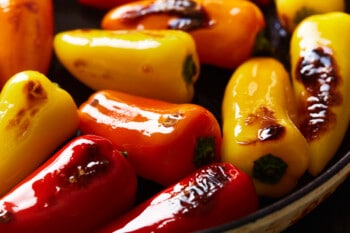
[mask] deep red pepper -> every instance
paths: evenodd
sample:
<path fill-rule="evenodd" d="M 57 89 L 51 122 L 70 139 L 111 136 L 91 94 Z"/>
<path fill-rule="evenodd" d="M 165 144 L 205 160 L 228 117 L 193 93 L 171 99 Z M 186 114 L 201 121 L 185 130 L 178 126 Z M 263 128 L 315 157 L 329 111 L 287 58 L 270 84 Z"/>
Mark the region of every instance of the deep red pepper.
<path fill-rule="evenodd" d="M 113 148 L 109 140 L 98 136 L 86 135 L 77 138 L 71 141 L 40 167 L 0 200 L 0 232 L 12 233 L 21 232 L 32 233 L 55 232 L 65 233 L 72 232 L 90 232 L 110 219 L 120 215 L 134 204 L 135 199 L 137 182 L 135 172 L 122 154 Z"/>
<path fill-rule="evenodd" d="M 194 171 L 198 167 L 220 160 L 220 154 L 222 138 L 220 125 L 212 113 L 204 107 L 194 104 L 176 104 L 115 91 L 105 91 L 97 91 L 85 102 L 79 108 L 80 129 L 83 133 L 99 135 L 110 139 L 117 149 L 127 153 L 127 158 L 135 169 L 137 174 L 144 178 L 166 186 L 173 184 Z"/>
<path fill-rule="evenodd" d="M 256 193 L 252 182 L 248 175 L 239 170 L 231 164 L 227 163 L 214 163 L 199 169 L 179 182 L 150 198 L 127 213 L 120 218 L 115 220 L 100 230 L 101 233 L 120 232 L 164 232 L 168 233 L 189 232 L 206 229 L 230 221 L 236 220 L 250 214 L 258 209 L 258 197 Z"/>

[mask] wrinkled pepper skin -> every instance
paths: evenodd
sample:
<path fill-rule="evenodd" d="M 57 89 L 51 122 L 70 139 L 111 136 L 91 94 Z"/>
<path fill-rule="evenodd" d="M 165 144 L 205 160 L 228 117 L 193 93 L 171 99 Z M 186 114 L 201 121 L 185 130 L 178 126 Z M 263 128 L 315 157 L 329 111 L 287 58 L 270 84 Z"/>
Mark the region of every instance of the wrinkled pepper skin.
<path fill-rule="evenodd" d="M 53 20 L 53 5 L 51 0 L 5 0 L 0 2 L 0 23 L 1 27 L 0 42 L 2 46 L 0 50 L 0 90 L 8 79 L 16 73 L 25 70 L 35 70 L 45 74 L 48 71 L 53 50 L 52 46 L 53 34 L 53 29 L 54 25 Z"/>
<path fill-rule="evenodd" d="M 250 177 L 229 163 L 214 163 L 197 170 L 192 174 L 152 197 L 121 217 L 100 230 L 99 233 L 122 232 L 150 232 L 165 233 L 192 232 L 205 229 L 212 227 L 247 216 L 258 209 L 258 197 Z"/>
<path fill-rule="evenodd" d="M 312 15 L 325 13 L 335 11 L 345 11 L 345 0 L 320 1 L 310 0 L 275 0 L 276 9 L 278 17 L 281 23 L 286 30 L 290 33 L 292 33 L 297 25 L 305 18 Z"/>
<path fill-rule="evenodd" d="M 114 91 L 99 91 L 90 96 L 88 100 L 79 107 L 80 129 L 82 133 L 100 135 L 110 139 L 117 149 L 126 153 L 127 158 L 135 169 L 137 174 L 144 178 L 166 186 L 171 185 L 201 166 L 219 160 L 222 139 L 220 126 L 213 114 L 201 106 L 193 104 L 177 104 L 136 96 Z"/>
<path fill-rule="evenodd" d="M 252 177 L 256 188 L 259 195 L 276 198 L 287 194 L 294 189 L 299 179 L 306 171 L 308 164 L 308 146 L 305 139 L 297 127 L 295 101 L 289 76 L 282 64 L 275 59 L 262 57 L 250 59 L 241 65 L 234 73 L 227 84 L 222 105 L 223 125 L 222 160 L 234 164 Z"/>
<path fill-rule="evenodd" d="M 24 71 L 14 75 L 7 81 L 0 94 L 0 178 L 1 182 L 0 187 L 0 196 L 2 195 L 27 176 L 54 152 L 54 150 L 66 140 L 75 134 L 79 123 L 77 106 L 70 94 L 53 83 L 44 75 L 36 71 Z"/>
<path fill-rule="evenodd" d="M 96 30 L 75 30 L 62 32 L 55 36 L 54 45 L 56 53 L 62 64 L 80 81 L 95 90 L 109 89 L 126 92 L 137 95 L 164 100 L 172 102 L 190 102 L 194 94 L 194 84 L 197 80 L 199 76 L 200 68 L 198 57 L 193 39 L 188 33 L 174 30 L 152 31 L 116 31 Z"/>
<path fill-rule="evenodd" d="M 102 20 L 101 27 L 105 29 L 173 29 L 187 31 L 192 35 L 195 41 L 200 61 L 202 63 L 230 69 L 234 68 L 252 55 L 253 50 L 258 33 L 265 27 L 265 21 L 262 12 L 254 3 L 247 1 L 215 0 L 177 0 L 173 1 L 165 0 L 144 0 L 130 3 L 114 8 L 105 15 Z"/>
<path fill-rule="evenodd" d="M 110 141 L 104 138 L 92 135 L 85 135 L 73 139 L 64 146 L 47 161 L 0 200 L 0 232 L 20 233 L 25 232 L 30 233 L 49 232 L 56 233 L 91 232 L 108 221 L 119 216 L 133 205 L 135 197 L 137 182 L 135 172 L 122 154 L 114 149 Z"/>
<path fill-rule="evenodd" d="M 303 21 L 293 34 L 291 41 L 291 56 L 292 72 L 295 92 L 301 120 L 300 127 L 310 146 L 310 162 L 308 170 L 310 174 L 316 176 L 322 171 L 335 154 L 342 141 L 349 126 L 350 116 L 350 100 L 349 96 L 350 88 L 350 56 L 348 52 L 350 49 L 350 14 L 339 12 L 311 16 Z"/>

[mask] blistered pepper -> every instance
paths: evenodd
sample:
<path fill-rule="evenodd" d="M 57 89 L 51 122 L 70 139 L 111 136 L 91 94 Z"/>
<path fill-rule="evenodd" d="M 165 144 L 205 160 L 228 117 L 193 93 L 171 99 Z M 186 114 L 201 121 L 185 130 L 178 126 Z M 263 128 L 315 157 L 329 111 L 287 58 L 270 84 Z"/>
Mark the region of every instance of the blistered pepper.
<path fill-rule="evenodd" d="M 247 1 L 217 0 L 145 0 L 129 3 L 112 9 L 103 17 L 101 25 L 103 29 L 173 29 L 187 31 L 192 35 L 195 41 L 199 57 L 201 63 L 232 69 L 252 55 L 257 36 L 265 26 L 265 21 L 262 12 L 254 3 Z"/>
<path fill-rule="evenodd" d="M 275 59 L 262 57 L 250 59 L 244 63 L 234 72 L 227 85 L 224 95 L 222 107 L 223 127 L 222 160 L 234 164 L 252 177 L 259 195 L 271 197 L 281 197 L 294 189 L 299 179 L 306 171 L 308 164 L 308 145 L 305 139 L 297 127 L 297 118 L 294 95 L 289 76 L 283 65 Z"/>
<path fill-rule="evenodd" d="M 110 141 L 101 137 L 90 135 L 85 135 L 74 139 L 65 145 L 47 161 L 32 173 L 0 200 L 0 232 L 22 233 L 65 232 L 93 232 L 97 228 L 127 211 L 134 204 L 137 184 L 136 175 L 133 169 L 120 152 L 114 149 Z"/>
<path fill-rule="evenodd" d="M 312 15 L 335 11 L 345 11 L 345 1 L 343 0 L 321 1 L 309 0 L 275 0 L 276 9 L 278 17 L 281 22 L 283 26 L 288 32 L 292 33 L 295 28 L 301 21 L 307 17 Z"/>
<path fill-rule="evenodd" d="M 25 70 L 35 70 L 45 74 L 48 71 L 51 60 L 52 52 L 53 26 L 53 5 L 51 0 L 33 0 L 29 1 L 23 0 L 5 0 L 0 2 L 0 23 L 1 27 L 0 40 L 1 47 L 0 52 L 0 90 L 7 80 L 16 73 Z"/>
<path fill-rule="evenodd" d="M 194 84 L 199 76 L 200 68 L 197 54 L 194 42 L 191 36 L 185 32 L 172 30 L 155 31 L 116 31 L 96 30 L 75 30 L 62 32 L 55 36 L 54 45 L 56 53 L 62 64 L 80 81 L 95 90 L 108 89 L 116 90 L 142 96 L 160 99 L 173 102 L 190 102 L 194 94 Z"/>
<path fill-rule="evenodd" d="M 175 104 L 114 91 L 99 91 L 90 96 L 88 100 L 79 107 L 80 129 L 82 133 L 101 135 L 110 139 L 117 149 L 126 153 L 127 158 L 141 177 L 158 183 L 162 185 L 167 186 L 179 180 L 201 166 L 219 160 L 222 139 L 220 126 L 213 114 L 203 107 L 195 104 Z"/>
<path fill-rule="evenodd" d="M 258 209 L 258 198 L 253 184 L 249 176 L 231 164 L 227 163 L 215 163 L 199 169 L 192 174 L 150 198 L 132 210 L 103 228 L 98 232 L 102 233 L 117 232 L 165 232 L 163 233 L 193 232 L 210 228 L 226 222 L 233 221 L 246 216 L 252 213 Z"/>
<path fill-rule="evenodd" d="M 0 196 L 11 189 L 15 185 L 28 175 L 53 153 L 56 148 L 69 138 L 74 135 L 78 127 L 78 109 L 73 99 L 70 94 L 50 81 L 45 75 L 35 71 L 24 71 L 14 75 L 7 81 L 0 94 L 0 181 Z"/>
<path fill-rule="evenodd" d="M 291 59 L 293 79 L 299 112 L 301 118 L 300 128 L 303 134 L 306 138 L 310 147 L 310 162 L 308 170 L 312 175 L 318 175 L 325 167 L 335 154 L 342 141 L 349 125 L 350 115 L 350 99 L 348 95 L 350 91 L 350 54 L 347 52 L 350 51 L 350 15 L 346 13 L 334 12 L 310 17 L 301 22 L 292 35 L 291 46 Z"/>

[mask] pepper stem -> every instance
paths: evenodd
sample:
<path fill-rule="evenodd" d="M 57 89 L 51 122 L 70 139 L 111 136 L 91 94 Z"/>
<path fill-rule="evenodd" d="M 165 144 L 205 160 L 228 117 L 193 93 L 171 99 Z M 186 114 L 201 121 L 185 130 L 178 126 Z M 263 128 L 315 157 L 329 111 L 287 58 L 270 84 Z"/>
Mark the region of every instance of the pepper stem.
<path fill-rule="evenodd" d="M 201 137 L 197 139 L 197 140 L 195 148 L 193 162 L 197 168 L 208 164 L 214 161 L 216 156 L 215 153 L 215 146 L 216 148 L 215 142 L 215 138 L 213 137 Z"/>
<path fill-rule="evenodd" d="M 267 154 L 267 155 L 261 157 L 255 161 L 254 160 L 253 172 L 252 176 L 257 180 L 258 180 L 264 183 L 270 184 L 274 184 L 278 183 L 285 173 L 288 166 L 282 159 L 271 154 Z"/>

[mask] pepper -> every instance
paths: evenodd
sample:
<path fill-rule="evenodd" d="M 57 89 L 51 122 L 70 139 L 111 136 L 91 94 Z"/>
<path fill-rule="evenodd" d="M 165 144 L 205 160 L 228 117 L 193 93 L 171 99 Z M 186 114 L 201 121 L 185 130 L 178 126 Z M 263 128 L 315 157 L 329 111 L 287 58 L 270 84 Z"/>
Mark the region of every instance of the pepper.
<path fill-rule="evenodd" d="M 309 173 L 315 176 L 320 173 L 334 156 L 342 141 L 349 126 L 350 114 L 350 98 L 347 96 L 350 91 L 350 56 L 348 52 L 350 48 L 349 42 L 350 38 L 350 14 L 339 12 L 333 12 L 310 17 L 301 22 L 292 35 L 290 51 L 291 57 L 292 74 L 299 113 L 301 119 L 300 128 L 303 134 L 306 138 L 310 147 L 310 163 L 308 169 Z"/>
<path fill-rule="evenodd" d="M 76 0 L 80 3 L 78 4 L 86 5 L 86 6 L 95 8 L 104 10 L 113 8 L 114 7 L 133 1 L 134 0 Z"/>
<path fill-rule="evenodd" d="M 234 68 L 252 55 L 257 35 L 262 31 L 265 26 L 265 22 L 264 17 L 260 9 L 253 3 L 249 1 L 213 0 L 143 0 L 126 4 L 112 9 L 106 13 L 101 22 L 101 27 L 105 29 L 173 29 L 185 31 L 191 34 L 195 41 L 200 61 L 202 63 L 230 69 Z"/>
<path fill-rule="evenodd" d="M 133 205 L 135 198 L 137 182 L 135 172 L 122 154 L 114 149 L 110 141 L 102 137 L 91 135 L 85 135 L 73 139 L 65 145 L 48 160 L 32 173 L 0 200 L 0 231 L 15 233 L 26 232 L 30 233 L 47 232 L 57 233 L 66 232 L 91 232 L 113 218 L 118 217 Z"/>
<path fill-rule="evenodd" d="M 44 75 L 36 71 L 24 71 L 14 75 L 7 81 L 0 94 L 0 178 L 1 182 L 0 187 L 0 196 L 9 190 L 28 175 L 53 153 L 55 149 L 75 133 L 78 128 L 78 109 L 73 99 L 70 94 L 53 83 Z"/>
<path fill-rule="evenodd" d="M 150 198 L 127 213 L 120 218 L 115 220 L 99 231 L 100 233 L 109 232 L 164 232 L 168 233 L 177 232 L 192 232 L 202 230 L 244 217 L 252 213 L 258 209 L 258 198 L 253 184 L 249 176 L 229 163 L 215 163 L 196 170 L 192 174 Z"/>
<path fill-rule="evenodd" d="M 294 31 L 296 26 L 305 18 L 312 15 L 325 13 L 335 11 L 345 11 L 345 1 L 343 0 L 321 1 L 307 0 L 275 0 L 277 15 L 283 27 L 290 33 Z"/>
<path fill-rule="evenodd" d="M 200 67 L 194 42 L 191 36 L 185 32 L 172 30 L 155 31 L 116 31 L 96 30 L 75 30 L 62 32 L 55 36 L 54 43 L 54 47 L 57 55 L 62 64 L 80 81 L 95 90 L 110 89 L 126 92 L 137 95 L 165 100 L 173 102 L 190 102 L 194 94 L 194 84 L 199 77 Z"/>
<path fill-rule="evenodd" d="M 53 25 L 53 5 L 51 0 L 33 0 L 29 1 L 23 0 L 3 0 L 0 5 L 0 23 L 1 27 L 0 42 L 2 46 L 0 52 L 0 90 L 8 79 L 16 73 L 25 70 L 35 70 L 45 74 L 48 71 L 51 60 L 52 53 Z"/>
<path fill-rule="evenodd" d="M 276 198 L 286 195 L 294 189 L 299 179 L 306 171 L 308 164 L 308 145 L 305 139 L 297 127 L 298 120 L 295 105 L 295 98 L 288 73 L 281 63 L 273 58 L 262 57 L 251 59 L 242 64 L 233 74 L 226 87 L 222 105 L 223 127 L 222 160 L 234 164 L 252 177 L 256 188 L 259 195 Z"/>
<path fill-rule="evenodd" d="M 166 186 L 176 182 L 199 167 L 220 159 L 220 150 L 222 137 L 220 125 L 212 113 L 205 108 L 195 104 L 176 104 L 114 91 L 99 91 L 90 96 L 90 98 L 79 107 L 80 129 L 82 133 L 100 135 L 110 139 L 117 149 L 126 153 L 127 158 L 135 169 L 137 174 L 144 178 Z"/>

